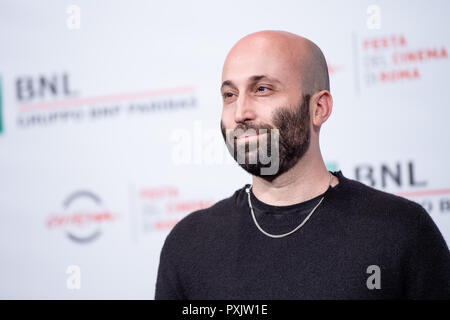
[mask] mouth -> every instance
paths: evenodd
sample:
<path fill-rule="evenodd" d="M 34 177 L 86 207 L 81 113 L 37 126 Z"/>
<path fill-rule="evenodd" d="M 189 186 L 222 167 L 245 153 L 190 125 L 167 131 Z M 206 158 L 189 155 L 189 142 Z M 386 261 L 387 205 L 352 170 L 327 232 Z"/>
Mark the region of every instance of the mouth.
<path fill-rule="evenodd" d="M 244 134 L 238 137 L 236 137 L 236 141 L 241 142 L 246 142 L 251 141 L 257 139 L 261 136 L 265 135 L 268 133 L 264 133 L 260 134 Z"/>

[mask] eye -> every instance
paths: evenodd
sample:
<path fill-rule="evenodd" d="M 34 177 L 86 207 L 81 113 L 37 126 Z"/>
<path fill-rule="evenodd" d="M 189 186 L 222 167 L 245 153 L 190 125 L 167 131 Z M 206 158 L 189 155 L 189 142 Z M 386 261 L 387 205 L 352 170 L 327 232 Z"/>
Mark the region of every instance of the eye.
<path fill-rule="evenodd" d="M 231 103 L 235 98 L 236 95 L 232 92 L 227 91 L 229 92 L 225 92 L 222 94 L 223 100 L 223 101 L 227 103 Z"/>
<path fill-rule="evenodd" d="M 262 86 L 258 86 L 257 88 L 257 92 L 266 92 L 270 90 L 269 88 Z"/>
<path fill-rule="evenodd" d="M 230 98 L 233 97 L 234 94 L 231 92 L 225 92 L 224 94 L 223 92 L 223 96 L 226 100 L 226 98 Z"/>

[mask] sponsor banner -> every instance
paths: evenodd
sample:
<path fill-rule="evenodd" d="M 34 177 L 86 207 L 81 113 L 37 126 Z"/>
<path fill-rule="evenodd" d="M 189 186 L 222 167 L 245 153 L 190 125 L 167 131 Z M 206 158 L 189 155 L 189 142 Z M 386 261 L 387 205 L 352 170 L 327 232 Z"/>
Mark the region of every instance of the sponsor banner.
<path fill-rule="evenodd" d="M 93 96 L 83 96 L 80 88 L 74 89 L 69 72 L 60 72 L 62 73 L 21 76 L 16 78 L 15 85 L 15 95 L 17 106 L 17 115 L 16 123 L 19 128 L 35 128 L 52 126 L 58 124 L 79 123 L 121 118 L 124 122 L 126 117 L 140 117 L 156 113 L 195 109 L 198 105 L 195 87 L 189 86 L 183 87 L 158 89 Z"/>
<path fill-rule="evenodd" d="M 47 4 L 44 10 L 32 0 L 23 5 L 10 3 L 3 10 L 10 19 L 0 19 L 0 225 L 0 298 L 153 298 L 160 250 L 166 236 L 176 223 L 191 212 L 208 208 L 252 180 L 228 154 L 220 130 L 222 103 L 220 93 L 221 68 L 226 54 L 235 41 L 249 32 L 277 27 L 310 38 L 322 48 L 327 60 L 334 106 L 332 114 L 320 131 L 320 145 L 329 171 L 341 170 L 345 176 L 367 185 L 417 202 L 428 211 L 450 244 L 450 176 L 445 169 L 450 158 L 448 121 L 450 112 L 445 96 L 450 68 L 447 12 L 450 8 L 449 1 L 413 2 L 403 0 L 375 5 L 328 1 L 324 12 L 323 4 L 282 1 L 276 6 L 265 0 L 258 6 L 239 3 L 239 10 L 224 14 L 205 0 L 196 4 L 180 2 L 174 11 L 163 2 L 131 6 L 123 1 L 109 1 L 107 10 L 88 1 L 80 1 L 75 5 Z M 323 33 L 320 20 L 333 27 Z"/>

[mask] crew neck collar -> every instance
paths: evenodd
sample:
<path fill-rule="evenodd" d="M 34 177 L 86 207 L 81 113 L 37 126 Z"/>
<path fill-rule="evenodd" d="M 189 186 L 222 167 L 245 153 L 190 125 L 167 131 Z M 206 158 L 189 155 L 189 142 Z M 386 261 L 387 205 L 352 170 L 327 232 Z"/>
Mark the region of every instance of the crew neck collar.
<path fill-rule="evenodd" d="M 289 205 L 283 206 L 277 206 L 268 204 L 260 200 L 256 197 L 251 188 L 250 193 L 251 200 L 253 206 L 258 209 L 267 212 L 278 212 L 276 213 L 285 212 L 289 212 L 294 211 L 316 205 L 319 200 L 323 197 L 326 197 L 333 193 L 337 190 L 340 189 L 345 182 L 346 179 L 343 175 L 341 170 L 337 171 L 328 171 L 339 179 L 339 183 L 334 187 L 330 186 L 325 192 L 311 199 L 301 202 Z M 247 185 L 246 188 L 247 188 L 251 185 Z"/>

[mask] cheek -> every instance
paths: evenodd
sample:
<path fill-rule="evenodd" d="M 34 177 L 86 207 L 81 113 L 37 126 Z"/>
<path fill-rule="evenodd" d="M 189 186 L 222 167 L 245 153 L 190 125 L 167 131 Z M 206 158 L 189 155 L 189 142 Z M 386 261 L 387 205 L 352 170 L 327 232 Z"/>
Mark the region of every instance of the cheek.
<path fill-rule="evenodd" d="M 233 111 L 229 108 L 226 107 L 222 109 L 221 121 L 226 128 L 229 128 L 234 127 L 234 115 Z"/>

